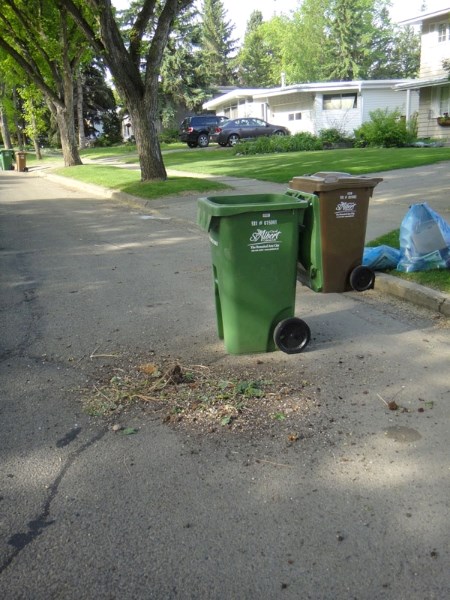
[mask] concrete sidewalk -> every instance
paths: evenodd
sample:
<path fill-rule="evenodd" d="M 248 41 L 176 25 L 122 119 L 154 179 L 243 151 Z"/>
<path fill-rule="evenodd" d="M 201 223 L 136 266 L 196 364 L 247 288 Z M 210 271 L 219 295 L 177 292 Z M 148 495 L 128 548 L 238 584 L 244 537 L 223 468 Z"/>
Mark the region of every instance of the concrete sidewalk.
<path fill-rule="evenodd" d="M 415 203 L 426 202 L 450 223 L 450 199 L 447 192 L 450 188 L 450 163 L 443 162 L 432 165 L 370 174 L 375 177 L 382 177 L 383 181 L 376 187 L 370 203 L 366 239 L 374 239 L 399 227 L 409 207 Z M 69 188 L 83 190 L 91 194 L 137 205 L 151 216 L 169 218 L 196 224 L 198 194 L 170 196 L 150 201 L 96 185 L 87 184 L 52 174 L 51 170 L 41 165 L 31 167 L 29 174 L 47 177 L 56 180 Z M 450 317 L 450 295 L 383 273 L 377 273 L 375 289 L 437 312 Z M 284 193 L 289 185 L 266 182 L 260 180 L 222 176 L 208 176 L 168 170 L 168 176 L 188 176 L 206 178 L 228 185 L 230 189 L 222 192 L 213 192 L 213 195 L 241 195 L 265 193 Z M 106 164 L 138 170 L 138 166 L 125 165 L 114 159 L 108 159 Z M 91 161 L 97 165 L 100 161 Z"/>

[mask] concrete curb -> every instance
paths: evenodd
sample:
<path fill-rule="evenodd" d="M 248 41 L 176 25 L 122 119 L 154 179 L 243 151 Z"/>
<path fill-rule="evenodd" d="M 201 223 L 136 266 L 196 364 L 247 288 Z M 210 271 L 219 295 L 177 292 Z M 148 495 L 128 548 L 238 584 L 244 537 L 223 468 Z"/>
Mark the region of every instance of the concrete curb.
<path fill-rule="evenodd" d="M 403 280 L 394 276 L 379 272 L 377 272 L 375 282 L 375 290 L 403 299 L 416 305 L 421 306 L 440 313 L 446 317 L 450 317 L 450 295 L 432 289 L 409 281 Z"/>
<path fill-rule="evenodd" d="M 376 272 L 375 290 L 402 299 L 418 306 L 424 307 L 441 314 L 446 317 L 450 317 L 450 295 L 432 289 L 382 272 Z M 150 210 L 152 213 L 160 215 L 162 211 L 151 209 L 152 202 L 141 198 L 92 184 L 89 184 L 36 169 L 33 173 L 54 181 L 70 189 L 81 191 L 98 196 L 115 200 L 129 204 L 133 203 Z M 245 180 L 239 180 L 242 186 Z"/>

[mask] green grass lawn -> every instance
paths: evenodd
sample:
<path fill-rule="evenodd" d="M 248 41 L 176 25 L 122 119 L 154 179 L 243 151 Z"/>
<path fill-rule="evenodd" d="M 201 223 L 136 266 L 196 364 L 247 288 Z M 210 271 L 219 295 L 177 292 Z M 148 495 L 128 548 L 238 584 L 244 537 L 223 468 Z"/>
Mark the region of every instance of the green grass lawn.
<path fill-rule="evenodd" d="M 105 187 L 143 198 L 151 200 L 170 195 L 197 193 L 201 194 L 210 191 L 227 189 L 228 186 L 207 179 L 184 177 L 170 177 L 167 181 L 155 182 L 140 182 L 140 170 L 131 170 L 119 167 L 98 165 L 81 165 L 79 166 L 55 169 L 53 173 L 71 178 L 80 181 Z"/>
<path fill-rule="evenodd" d="M 450 270 L 440 270 L 434 269 L 434 270 L 409 273 L 400 272 L 396 270 L 391 270 L 387 271 L 388 274 L 432 288 L 450 294 Z M 386 245 L 395 248 L 400 248 L 400 230 L 396 229 L 367 243 L 367 247 L 375 247 L 381 245 Z"/>
<path fill-rule="evenodd" d="M 235 155 L 233 149 L 214 146 L 204 149 L 199 148 L 186 150 L 181 144 L 175 144 L 165 147 L 172 151 L 162 154 L 166 168 L 193 173 L 207 175 L 243 177 L 286 184 L 292 177 L 312 174 L 321 171 L 343 171 L 356 175 L 397 169 L 410 168 L 450 160 L 450 148 L 369 148 L 330 150 L 310 152 L 298 152 L 249 156 Z M 94 159 L 118 157 L 126 164 L 139 164 L 134 146 L 119 146 L 111 148 L 95 148 L 82 151 L 82 155 Z"/>
<path fill-rule="evenodd" d="M 165 167 L 195 173 L 252 178 L 260 180 L 287 184 L 292 177 L 313 174 L 320 171 L 336 171 L 347 172 L 355 175 L 421 166 L 447 160 L 450 160 L 450 148 L 409 148 L 375 149 L 371 148 L 332 150 L 309 152 L 298 152 L 251 156 L 233 155 L 233 149 L 214 148 L 210 150 L 204 149 L 193 149 L 189 151 L 171 153 L 164 156 Z"/>

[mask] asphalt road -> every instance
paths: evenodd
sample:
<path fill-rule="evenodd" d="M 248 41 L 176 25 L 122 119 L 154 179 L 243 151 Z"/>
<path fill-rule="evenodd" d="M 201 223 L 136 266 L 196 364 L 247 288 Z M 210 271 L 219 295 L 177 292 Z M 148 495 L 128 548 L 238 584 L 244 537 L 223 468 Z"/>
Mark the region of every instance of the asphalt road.
<path fill-rule="evenodd" d="M 0 172 L 1 295 L 0 300 L 0 597 L 7 599 L 209 599 L 377 599 L 440 600 L 450 595 L 448 412 L 450 397 L 448 320 L 372 292 L 320 295 L 298 286 L 297 313 L 309 323 L 314 336 L 306 352 L 295 356 L 276 353 L 261 356 L 227 357 L 215 332 L 208 242 L 203 232 L 181 214 L 180 200 L 160 202 L 158 214 L 89 195 L 32 175 Z M 171 428 L 156 414 L 136 411 L 123 415 L 121 424 L 138 428 L 135 436 L 113 432 L 103 420 L 86 416 L 81 407 L 79 389 L 118 362 L 153 355 L 189 362 L 225 366 L 232 370 L 259 363 L 307 381 L 312 406 L 297 418 L 298 441 L 289 444 L 284 427 L 250 435 L 219 431 L 206 435 Z M 402 410 L 389 411 L 384 402 L 394 398 Z"/>

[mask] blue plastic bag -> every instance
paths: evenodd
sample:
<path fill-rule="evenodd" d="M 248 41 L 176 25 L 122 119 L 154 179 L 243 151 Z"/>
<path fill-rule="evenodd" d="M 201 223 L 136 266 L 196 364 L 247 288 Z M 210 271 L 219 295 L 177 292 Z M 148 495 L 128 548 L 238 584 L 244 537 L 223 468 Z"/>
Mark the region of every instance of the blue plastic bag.
<path fill-rule="evenodd" d="M 437 269 L 450 269 L 450 225 L 437 213 L 425 203 L 412 205 L 403 220 L 400 229 L 400 259 L 397 266 L 397 271 L 410 272 Z"/>
<path fill-rule="evenodd" d="M 362 264 L 370 268 L 375 271 L 381 271 L 391 269 L 396 269 L 398 263 L 400 259 L 400 250 L 386 245 L 382 245 L 375 247 L 368 247 L 364 248 L 363 259 Z"/>

